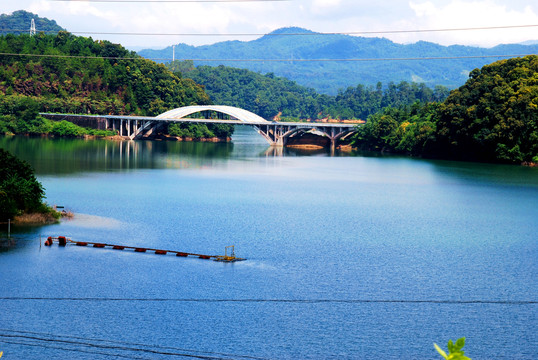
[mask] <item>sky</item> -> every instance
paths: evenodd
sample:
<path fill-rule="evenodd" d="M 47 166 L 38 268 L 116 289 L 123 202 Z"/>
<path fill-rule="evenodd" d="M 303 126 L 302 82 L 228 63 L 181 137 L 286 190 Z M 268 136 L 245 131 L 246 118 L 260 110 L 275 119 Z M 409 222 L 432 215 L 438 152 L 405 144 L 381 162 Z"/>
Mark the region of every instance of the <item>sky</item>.
<path fill-rule="evenodd" d="M 413 43 L 421 40 L 446 45 L 467 45 L 490 47 L 500 44 L 538 41 L 538 1 L 520 0 L 418 0 L 409 1 L 389 0 L 311 0 L 220 2 L 173 0 L 161 0 L 157 2 L 107 2 L 92 0 L 0 0 L 0 13 L 8 14 L 18 10 L 25 10 L 56 21 L 62 27 L 75 34 L 118 43 L 135 50 L 146 48 L 162 48 L 175 44 L 203 45 L 228 40 L 249 41 L 260 36 L 241 36 L 236 34 L 264 34 L 283 27 L 301 27 L 317 32 L 341 33 L 358 32 L 381 32 L 359 36 L 384 37 L 399 43 Z M 486 27 L 516 26 L 537 25 L 532 27 L 497 29 L 489 30 L 383 33 L 389 31 L 473 28 Z M 150 35 L 90 34 L 87 33 L 142 33 Z M 210 34 L 222 34 L 218 36 L 207 36 Z"/>

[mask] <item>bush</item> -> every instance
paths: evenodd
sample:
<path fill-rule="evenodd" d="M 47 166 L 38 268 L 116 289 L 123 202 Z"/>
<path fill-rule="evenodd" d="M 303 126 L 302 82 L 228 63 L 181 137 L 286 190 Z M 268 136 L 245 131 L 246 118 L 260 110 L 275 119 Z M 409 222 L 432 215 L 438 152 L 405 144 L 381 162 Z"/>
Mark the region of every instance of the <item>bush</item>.
<path fill-rule="evenodd" d="M 70 122 L 65 120 L 54 123 L 51 133 L 58 136 L 65 137 L 79 137 L 84 135 L 88 132 L 85 129 Z"/>
<path fill-rule="evenodd" d="M 190 137 L 196 139 L 206 138 L 210 138 L 215 137 L 214 133 L 208 129 L 207 125 L 203 124 L 183 123 L 171 123 L 168 128 L 168 133 L 173 136 L 184 137 Z"/>
<path fill-rule="evenodd" d="M 434 343 L 434 346 L 437 351 L 444 359 L 449 360 L 472 360 L 464 355 L 464 351 L 462 349 L 465 344 L 465 338 L 459 338 L 454 345 L 453 340 L 449 340 L 448 345 L 449 354 L 447 355 L 438 345 Z"/>

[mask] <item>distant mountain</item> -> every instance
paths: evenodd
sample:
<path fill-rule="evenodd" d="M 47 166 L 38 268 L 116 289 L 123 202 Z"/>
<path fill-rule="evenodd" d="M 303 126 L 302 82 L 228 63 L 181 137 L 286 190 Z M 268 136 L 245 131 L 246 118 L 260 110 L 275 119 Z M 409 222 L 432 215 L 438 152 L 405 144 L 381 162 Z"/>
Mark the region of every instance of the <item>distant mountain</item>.
<path fill-rule="evenodd" d="M 37 32 L 55 32 L 65 30 L 57 24 L 55 20 L 50 20 L 46 18 L 42 18 L 35 14 L 22 10 L 13 12 L 11 15 L 3 14 L 0 15 L 0 35 L 4 35 L 10 33 L 14 34 L 29 33 L 31 25 L 31 20 L 34 19 Z"/>
<path fill-rule="evenodd" d="M 301 85 L 314 88 L 319 92 L 329 94 L 336 94 L 338 90 L 359 84 L 375 85 L 379 82 L 385 84 L 403 81 L 424 83 L 431 87 L 441 85 L 453 88 L 460 86 L 467 80 L 469 72 L 500 59 L 499 57 L 475 58 L 482 56 L 522 54 L 538 54 L 538 45 L 502 45 L 492 48 L 484 48 L 454 45 L 449 47 L 423 41 L 408 45 L 398 44 L 384 38 L 369 38 L 344 35 L 324 35 L 300 28 L 282 28 L 253 41 L 229 41 L 217 43 L 212 45 L 194 46 L 179 44 L 175 46 L 175 59 L 293 59 L 289 61 L 244 61 L 197 61 L 194 65 L 208 65 L 213 66 L 224 65 L 264 73 L 270 73 L 290 79 Z M 144 57 L 156 59 L 172 59 L 172 46 L 159 50 L 142 50 L 137 53 Z M 425 60 L 390 60 L 340 61 L 338 59 L 404 59 L 425 57 L 443 57 L 443 59 Z M 329 59 L 332 61 L 303 61 L 313 59 Z M 284 34 L 304 34 L 302 35 L 282 35 Z M 456 59 L 453 57 L 470 57 Z"/>

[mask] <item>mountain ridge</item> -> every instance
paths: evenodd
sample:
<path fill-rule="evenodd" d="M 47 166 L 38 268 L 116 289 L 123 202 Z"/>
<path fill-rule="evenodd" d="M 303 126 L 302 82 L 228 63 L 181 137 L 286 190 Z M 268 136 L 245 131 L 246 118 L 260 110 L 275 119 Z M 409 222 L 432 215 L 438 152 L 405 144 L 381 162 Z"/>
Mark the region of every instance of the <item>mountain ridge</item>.
<path fill-rule="evenodd" d="M 493 55 L 521 55 L 538 53 L 538 45 L 503 44 L 490 48 L 484 48 L 461 45 L 446 46 L 426 41 L 421 41 L 411 44 L 399 44 L 385 38 L 355 36 L 340 34 L 324 34 L 297 27 L 279 28 L 257 39 L 248 41 L 225 41 L 210 45 L 194 46 L 181 43 L 175 46 L 175 59 L 200 59 L 194 64 L 215 66 L 222 65 L 246 69 L 262 73 L 270 73 L 290 79 L 301 85 L 314 88 L 319 92 L 334 95 L 340 90 L 359 84 L 375 85 L 379 82 L 386 84 L 393 82 L 420 80 L 430 86 L 441 85 L 453 88 L 460 86 L 467 80 L 469 72 L 500 59 Z M 172 46 L 159 50 L 145 49 L 137 52 L 141 56 L 152 59 L 172 59 Z M 236 61 L 213 61 L 216 59 L 232 59 Z M 356 59 L 352 61 L 341 61 L 345 59 Z M 252 61 L 252 59 L 268 61 Z M 291 61 L 275 61 L 289 59 Z"/>

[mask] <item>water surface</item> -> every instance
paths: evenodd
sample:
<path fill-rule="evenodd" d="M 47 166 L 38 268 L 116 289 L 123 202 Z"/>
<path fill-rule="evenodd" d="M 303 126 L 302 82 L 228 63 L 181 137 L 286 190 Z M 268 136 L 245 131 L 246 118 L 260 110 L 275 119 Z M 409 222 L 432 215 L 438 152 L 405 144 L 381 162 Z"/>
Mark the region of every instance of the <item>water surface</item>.
<path fill-rule="evenodd" d="M 324 150 L 313 153 L 269 149 L 261 137 L 247 129 L 239 129 L 232 144 L 156 142 L 121 142 L 11 138 L 0 138 L 0 146 L 31 162 L 46 190 L 48 203 L 62 205 L 76 213 L 75 219 L 57 225 L 13 229 L 12 240 L 4 240 L 0 257 L 0 350 L 14 358 L 37 359 L 45 358 L 178 358 L 195 355 L 202 358 L 327 359 L 393 359 L 438 358 L 432 342 L 445 346 L 448 339 L 467 338 L 466 354 L 475 359 L 533 359 L 538 352 L 537 287 L 538 169 L 521 167 L 338 153 L 332 156 Z M 65 248 L 40 246 L 40 237 L 63 235 L 82 241 L 92 241 L 221 255 L 226 245 L 235 245 L 237 255 L 249 260 L 227 265 L 205 260 L 70 246 Z"/>

